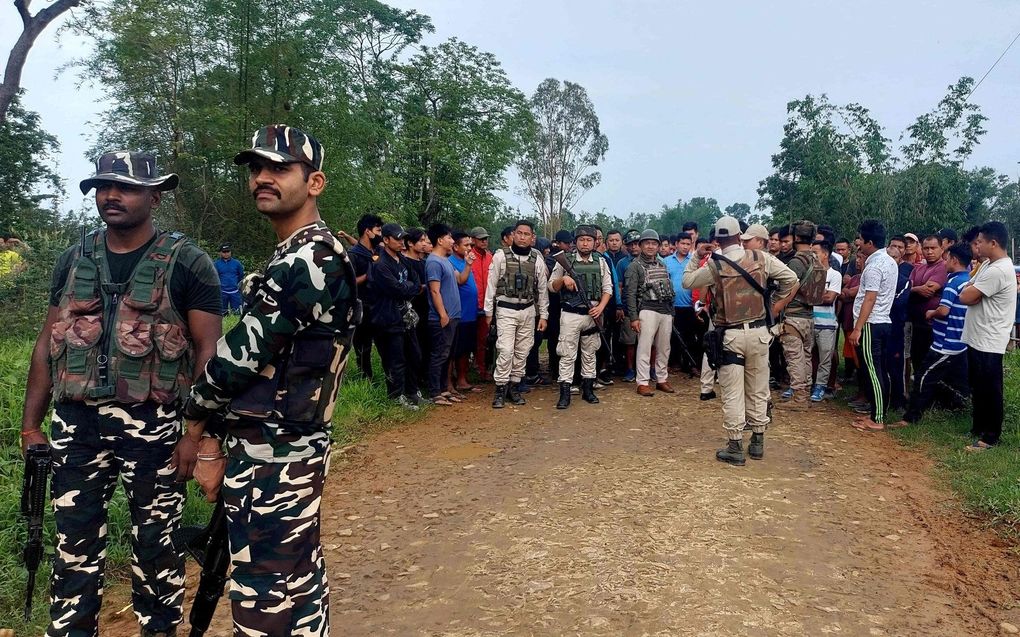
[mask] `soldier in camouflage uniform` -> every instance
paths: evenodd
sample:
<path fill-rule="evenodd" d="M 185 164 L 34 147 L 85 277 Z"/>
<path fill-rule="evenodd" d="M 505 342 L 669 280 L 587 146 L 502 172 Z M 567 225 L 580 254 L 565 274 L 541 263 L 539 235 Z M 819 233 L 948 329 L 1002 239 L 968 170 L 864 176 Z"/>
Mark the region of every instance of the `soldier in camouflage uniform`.
<path fill-rule="evenodd" d="M 716 452 L 717 460 L 739 466 L 746 464 L 742 446 L 745 423 L 751 427 L 752 433 L 748 451 L 752 459 L 761 460 L 764 455 L 764 436 L 768 421 L 768 351 L 771 340 L 766 312 L 777 314 L 783 310 L 795 293 L 798 283 L 796 275 L 776 258 L 761 250 L 746 250 L 740 246 L 740 228 L 737 219 L 727 215 L 720 218 L 715 225 L 715 235 L 721 249 L 713 255 L 710 243 L 698 246 L 697 258 L 689 261 L 682 278 L 683 286 L 689 288 L 710 289 L 715 333 L 722 332 L 722 353 L 718 374 L 722 393 L 724 426 L 728 435 L 727 447 Z M 772 280 L 778 282 L 779 288 L 775 302 L 769 308 L 765 298 L 737 268 L 741 268 L 763 292 Z M 711 257 L 702 267 L 697 264 L 710 253 Z"/>
<path fill-rule="evenodd" d="M 47 443 L 40 426 L 52 398 L 55 405 L 51 428 L 53 465 L 52 498 L 57 533 L 52 579 L 49 636 L 96 636 L 102 599 L 107 533 L 107 508 L 120 476 L 129 505 L 132 525 L 132 602 L 143 636 L 173 635 L 182 618 L 184 563 L 169 544 L 170 534 L 179 526 L 185 495 L 180 479 L 194 463 L 194 451 L 180 440 L 179 403 L 191 384 L 194 369 L 213 355 L 221 321 L 218 278 L 209 256 L 178 233 L 159 232 L 151 219 L 164 191 L 175 188 L 177 175 L 159 176 L 151 153 L 113 152 L 99 157 L 95 176 L 80 182 L 83 195 L 95 187 L 97 208 L 107 227 L 90 233 L 60 256 L 54 272 L 48 316 L 33 349 L 22 424 L 22 446 Z"/>
<path fill-rule="evenodd" d="M 252 148 L 236 155 L 235 163 L 249 166 L 249 185 L 257 209 L 268 218 L 280 242 L 247 303 L 238 325 L 219 341 L 216 354 L 199 377 L 185 406 L 186 436 L 201 445 L 195 475 L 211 500 L 220 488 L 226 509 L 232 565 L 230 591 L 235 636 L 328 636 L 328 588 L 320 536 L 320 501 L 329 463 L 330 423 L 353 332 L 360 315 L 354 272 L 346 252 L 321 219 L 316 202 L 327 180 L 321 171 L 323 152 L 317 140 L 297 129 L 278 124 L 256 131 Z M 219 437 L 225 437 L 226 455 L 220 451 Z"/>

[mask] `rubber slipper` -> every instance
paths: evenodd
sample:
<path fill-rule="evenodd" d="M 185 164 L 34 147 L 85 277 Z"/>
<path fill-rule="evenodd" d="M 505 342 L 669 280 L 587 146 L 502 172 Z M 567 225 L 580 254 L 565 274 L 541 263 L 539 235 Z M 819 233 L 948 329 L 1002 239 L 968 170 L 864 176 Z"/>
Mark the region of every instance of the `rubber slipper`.
<path fill-rule="evenodd" d="M 451 406 L 454 404 L 443 396 L 438 396 L 432 399 L 432 404 L 443 406 Z"/>
<path fill-rule="evenodd" d="M 458 403 L 462 402 L 462 399 L 457 397 L 457 396 L 450 392 L 444 392 L 441 396 L 451 403 Z"/>
<path fill-rule="evenodd" d="M 884 425 L 875 423 L 871 423 L 863 421 L 855 421 L 851 426 L 860 431 L 871 432 L 875 432 L 884 431 L 885 427 Z"/>
<path fill-rule="evenodd" d="M 885 428 L 892 430 L 896 429 L 900 429 L 908 427 L 910 423 L 903 421 L 897 421 L 897 422 L 885 425 Z"/>
<path fill-rule="evenodd" d="M 964 448 L 965 451 L 972 453 L 978 453 L 986 451 L 994 447 L 980 440 L 978 440 Z"/>

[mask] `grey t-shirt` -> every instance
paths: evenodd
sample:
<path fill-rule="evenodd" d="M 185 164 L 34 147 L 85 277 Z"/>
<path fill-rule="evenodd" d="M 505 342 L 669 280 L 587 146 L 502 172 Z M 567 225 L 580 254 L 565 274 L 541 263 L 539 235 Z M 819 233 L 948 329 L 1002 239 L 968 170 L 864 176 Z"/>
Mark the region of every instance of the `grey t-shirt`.
<path fill-rule="evenodd" d="M 965 319 L 962 340 L 970 347 L 982 352 L 1001 354 L 1005 352 L 1015 320 L 1017 298 L 1016 287 L 1016 276 L 1012 263 L 1007 256 L 993 262 L 982 264 L 970 283 L 984 295 L 977 304 L 968 307 Z"/>
<path fill-rule="evenodd" d="M 436 281 L 440 282 L 440 294 L 446 313 L 451 320 L 461 318 L 461 308 L 459 288 L 456 278 L 457 274 L 450 260 L 446 257 L 441 257 L 434 254 L 429 254 L 426 260 L 426 275 L 429 283 Z M 429 293 L 429 320 L 438 322 L 440 318 L 432 301 L 431 293 Z"/>

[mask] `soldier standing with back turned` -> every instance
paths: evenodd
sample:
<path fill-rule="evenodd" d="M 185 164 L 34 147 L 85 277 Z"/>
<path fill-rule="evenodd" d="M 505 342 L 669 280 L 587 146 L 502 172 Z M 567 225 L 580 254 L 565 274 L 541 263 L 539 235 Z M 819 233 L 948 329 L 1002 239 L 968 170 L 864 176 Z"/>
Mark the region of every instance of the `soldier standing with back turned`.
<path fill-rule="evenodd" d="M 98 158 L 95 176 L 80 182 L 83 195 L 95 187 L 95 202 L 106 229 L 94 231 L 61 255 L 54 270 L 48 316 L 33 349 L 22 422 L 22 447 L 47 442 L 39 428 L 52 398 L 55 407 L 51 425 L 53 469 L 52 498 L 57 537 L 53 564 L 49 636 L 87 637 L 99 634 L 98 616 L 101 609 L 107 537 L 107 509 L 119 476 L 131 511 L 132 601 L 143 637 L 172 636 L 182 619 L 185 565 L 170 545 L 170 535 L 179 527 L 185 496 L 183 480 L 190 476 L 196 449 L 181 437 L 179 409 L 195 371 L 213 354 L 221 329 L 220 286 L 210 257 L 179 233 L 157 231 L 151 218 L 164 192 L 177 187 L 177 175 L 159 176 L 152 153 L 112 152 Z"/>
<path fill-rule="evenodd" d="M 715 330 L 723 330 L 722 340 L 723 354 L 719 370 L 719 380 L 722 392 L 724 425 L 729 439 L 728 446 L 715 454 L 718 460 L 740 466 L 745 464 L 742 441 L 745 423 L 750 425 L 753 431 L 748 453 L 752 459 L 762 459 L 764 454 L 764 435 L 768 420 L 769 376 L 768 353 L 771 336 L 767 328 L 766 311 L 776 315 L 784 309 L 796 291 L 798 280 L 792 270 L 768 253 L 757 250 L 745 250 L 740 245 L 740 229 L 738 221 L 730 216 L 724 216 L 715 223 L 715 236 L 721 248 L 703 267 L 696 264 L 711 252 L 710 243 L 698 247 L 698 259 L 691 259 L 683 276 L 683 286 L 689 288 L 711 288 Z M 752 279 L 761 290 L 767 290 L 769 281 L 776 280 L 780 284 L 775 303 L 769 309 L 763 296 L 748 279 Z"/>
<path fill-rule="evenodd" d="M 323 151 L 318 141 L 302 131 L 283 125 L 271 125 L 254 133 L 253 147 L 238 154 L 233 162 L 249 167 L 248 184 L 258 211 L 269 219 L 279 242 L 237 325 L 218 342 L 217 351 L 196 381 L 184 409 L 188 438 L 200 445 L 195 477 L 211 500 L 222 487 L 231 556 L 230 596 L 235 636 L 265 637 L 322 636 L 329 635 L 329 594 L 320 535 L 320 504 L 330 456 L 330 423 L 359 310 L 354 269 L 344 249 L 320 217 L 317 201 L 327 182 L 322 169 Z M 203 436 L 207 422 L 211 433 L 226 438 L 226 454 L 220 451 L 220 440 Z"/>
<path fill-rule="evenodd" d="M 574 372 L 575 361 L 580 349 L 582 382 L 581 389 L 582 399 L 592 404 L 600 402 L 593 391 L 597 371 L 596 356 L 600 346 L 599 327 L 595 324 L 601 317 L 612 295 L 612 278 L 605 258 L 595 250 L 596 232 L 592 226 L 583 225 L 577 227 L 574 233 L 576 249 L 567 258 L 577 276 L 583 279 L 586 296 L 582 295 L 578 282 L 568 275 L 559 263 L 554 266 L 549 283 L 549 289 L 561 297 L 560 307 L 561 311 L 559 339 L 556 348 L 559 359 L 559 398 L 556 409 L 567 409 L 570 403 L 570 390 Z"/>

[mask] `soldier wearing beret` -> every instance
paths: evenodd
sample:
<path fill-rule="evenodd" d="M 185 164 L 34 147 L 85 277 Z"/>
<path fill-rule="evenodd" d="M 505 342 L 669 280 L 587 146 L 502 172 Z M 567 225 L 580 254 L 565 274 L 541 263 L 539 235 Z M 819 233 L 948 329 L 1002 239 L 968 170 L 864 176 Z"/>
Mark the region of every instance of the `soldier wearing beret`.
<path fill-rule="evenodd" d="M 355 326 L 360 318 L 355 272 L 344 248 L 321 219 L 317 202 L 327 183 L 322 169 L 323 151 L 318 141 L 303 131 L 283 125 L 272 125 L 255 132 L 252 148 L 237 154 L 234 163 L 248 166 L 248 184 L 258 211 L 268 218 L 279 242 L 260 280 L 252 292 L 238 324 L 219 341 L 217 351 L 195 383 L 184 409 L 188 439 L 200 446 L 195 476 L 211 500 L 221 488 L 227 517 L 231 563 L 230 593 L 235 635 L 329 635 L 328 588 L 320 536 L 320 502 L 329 462 L 331 419 Z M 219 438 L 225 438 L 226 453 L 221 452 Z"/>

